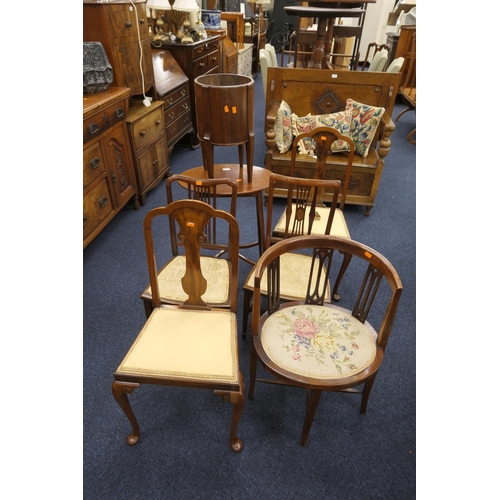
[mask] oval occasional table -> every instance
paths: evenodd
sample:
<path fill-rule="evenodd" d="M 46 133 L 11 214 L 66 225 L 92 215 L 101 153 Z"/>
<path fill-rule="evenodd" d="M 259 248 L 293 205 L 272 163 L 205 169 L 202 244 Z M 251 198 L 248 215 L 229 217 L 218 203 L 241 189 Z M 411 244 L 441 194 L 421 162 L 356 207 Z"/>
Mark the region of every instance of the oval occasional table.
<path fill-rule="evenodd" d="M 271 171 L 261 167 L 253 166 L 252 182 L 248 182 L 247 171 L 246 164 L 241 169 L 239 164 L 214 164 L 214 178 L 229 178 L 237 183 L 238 188 L 237 195 L 242 197 L 249 196 L 255 197 L 256 203 L 257 228 L 258 234 L 258 241 L 251 243 L 240 245 L 240 248 L 247 248 L 258 245 L 259 247 L 259 255 L 263 253 L 264 233 L 264 203 L 263 194 L 264 190 L 268 188 Z M 209 179 L 208 172 L 202 165 L 182 172 L 182 175 L 200 179 Z M 230 190 L 225 186 L 221 186 L 217 188 L 217 194 L 221 196 L 226 196 L 230 195 Z M 245 261 L 253 265 L 255 262 L 240 254 L 240 257 Z"/>

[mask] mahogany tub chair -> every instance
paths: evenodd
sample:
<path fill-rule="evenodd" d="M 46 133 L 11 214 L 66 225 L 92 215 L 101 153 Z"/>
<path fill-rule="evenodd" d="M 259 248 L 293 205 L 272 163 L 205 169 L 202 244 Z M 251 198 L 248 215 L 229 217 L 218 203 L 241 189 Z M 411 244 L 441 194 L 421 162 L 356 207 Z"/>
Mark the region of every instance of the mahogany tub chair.
<path fill-rule="evenodd" d="M 237 429 L 244 405 L 244 384 L 238 361 L 237 306 L 237 286 L 230 288 L 230 309 L 214 308 L 202 299 L 208 285 L 209 275 L 205 276 L 201 264 L 202 243 L 206 237 L 206 228 L 215 217 L 220 224 L 228 224 L 228 248 L 231 282 L 238 283 L 239 226 L 234 216 L 223 210 L 217 210 L 205 202 L 194 200 L 179 200 L 149 211 L 144 220 L 144 230 L 148 268 L 152 294 L 152 311 L 140 332 L 114 374 L 112 393 L 132 425 L 132 432 L 127 438 L 128 445 L 135 445 L 140 438 L 140 429 L 129 400 L 129 395 L 143 384 L 185 387 L 212 390 L 233 405 L 230 433 L 230 445 L 233 451 L 238 452 L 242 450 L 242 441 L 237 436 Z M 187 298 L 181 305 L 166 305 L 161 303 L 153 233 L 157 234 L 165 217 L 176 221 L 178 243 L 182 242 L 186 251 L 185 270 L 180 279 Z"/>
<path fill-rule="evenodd" d="M 402 285 L 397 272 L 386 258 L 368 246 L 352 240 L 332 236 L 320 235 L 316 236 L 301 236 L 283 240 L 268 248 L 258 260 L 254 274 L 254 301 L 259 302 L 261 298 L 262 284 L 266 281 L 267 308 L 263 315 L 255 306 L 252 311 L 250 357 L 250 379 L 248 396 L 253 399 L 256 382 L 258 361 L 272 377 L 258 381 L 305 389 L 306 398 L 305 418 L 299 445 L 305 446 L 320 398 L 324 391 L 357 393 L 361 395 L 361 413 L 365 414 L 370 393 L 384 358 L 384 352 L 391 333 L 402 289 Z M 293 251 L 308 252 L 312 259 L 308 289 L 305 300 L 286 302 L 281 301 L 280 278 L 284 256 Z M 335 251 L 352 254 L 353 260 L 348 272 L 352 307 L 344 308 L 326 301 L 327 285 L 320 270 L 325 266 L 329 271 Z"/>
<path fill-rule="evenodd" d="M 238 286 L 230 278 L 231 263 L 225 251 L 228 243 L 221 243 L 217 238 L 217 219 L 213 218 L 206 228 L 206 237 L 202 247 L 201 264 L 203 272 L 209 276 L 210 285 L 203 298 L 210 304 L 219 307 L 230 307 L 231 288 Z M 183 198 L 199 200 L 207 203 L 217 209 L 220 198 L 217 190 L 223 189 L 230 194 L 225 206 L 234 217 L 236 217 L 237 195 L 237 186 L 235 182 L 227 178 L 207 179 L 197 179 L 190 177 L 176 174 L 168 178 L 166 182 L 166 188 L 167 204 L 171 203 L 176 199 L 175 194 L 181 191 Z M 171 251 L 172 255 L 161 268 L 158 276 L 160 299 L 163 304 L 182 304 L 187 297 L 180 282 L 185 266 L 185 256 L 183 250 L 183 243 L 178 241 L 175 235 L 176 228 L 174 220 L 170 219 L 169 224 Z M 151 286 L 149 283 L 141 296 L 147 318 L 152 313 L 152 301 Z M 225 255 L 227 258 L 218 258 Z"/>

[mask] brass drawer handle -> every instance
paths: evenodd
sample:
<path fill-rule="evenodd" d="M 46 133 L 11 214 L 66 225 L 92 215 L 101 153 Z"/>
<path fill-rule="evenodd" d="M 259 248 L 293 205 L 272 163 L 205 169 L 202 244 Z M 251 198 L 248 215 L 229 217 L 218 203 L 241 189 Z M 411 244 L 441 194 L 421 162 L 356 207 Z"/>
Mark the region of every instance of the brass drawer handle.
<path fill-rule="evenodd" d="M 202 68 L 206 65 L 204 64 L 206 63 L 202 62 L 200 64 L 199 62 L 199 67 Z"/>
<path fill-rule="evenodd" d="M 176 116 L 175 113 L 176 112 L 173 112 L 168 115 L 170 119 L 172 119 Z"/>
<path fill-rule="evenodd" d="M 189 107 L 190 106 L 186 103 L 185 102 L 182 106 L 186 111 Z"/>
<path fill-rule="evenodd" d="M 157 119 L 155 122 L 156 125 L 160 125 L 161 124 L 161 120 Z"/>
<path fill-rule="evenodd" d="M 145 22 L 145 20 L 141 18 L 139 22 L 141 23 L 139 24 L 144 24 Z"/>
<path fill-rule="evenodd" d="M 129 21 L 128 20 L 125 24 L 126 29 L 127 28 L 130 28 L 132 25 L 133 24 Z"/>
<path fill-rule="evenodd" d="M 168 98 L 166 102 L 168 103 L 166 104 L 170 104 L 168 105 L 172 104 L 173 100 L 171 97 L 169 98 Z"/>
<path fill-rule="evenodd" d="M 95 157 L 90 160 L 90 165 L 92 169 L 93 170 L 94 170 L 100 166 L 100 159 L 97 157 Z"/>
<path fill-rule="evenodd" d="M 121 118 L 125 115 L 124 110 L 122 107 L 118 107 L 115 111 L 114 113 L 117 118 Z"/>
<path fill-rule="evenodd" d="M 100 208 L 104 208 L 107 204 L 108 203 L 108 199 L 106 197 L 102 197 L 99 201 L 98 203 L 99 203 Z"/>
<path fill-rule="evenodd" d="M 140 133 L 141 136 L 145 136 L 146 135 L 146 131 L 145 130 L 141 130 Z"/>
<path fill-rule="evenodd" d="M 184 96 L 186 95 L 186 90 L 184 89 L 181 90 L 181 95 Z"/>
<path fill-rule="evenodd" d="M 87 127 L 87 130 L 90 135 L 94 134 L 98 132 L 99 132 L 99 128 L 95 122 L 91 122 Z"/>

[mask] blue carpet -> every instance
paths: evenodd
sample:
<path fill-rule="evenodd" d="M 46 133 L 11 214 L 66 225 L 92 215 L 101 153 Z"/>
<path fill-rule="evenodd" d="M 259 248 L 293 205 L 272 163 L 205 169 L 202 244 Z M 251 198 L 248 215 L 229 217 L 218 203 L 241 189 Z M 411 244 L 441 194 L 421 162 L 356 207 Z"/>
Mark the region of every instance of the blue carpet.
<path fill-rule="evenodd" d="M 416 298 L 416 148 L 404 139 L 415 126 L 415 113 L 409 111 L 398 121 L 374 206 L 369 217 L 364 216 L 364 207 L 346 206 L 345 214 L 352 237 L 378 250 L 391 261 L 401 276 L 404 289 L 386 356 L 371 395 L 366 416 L 359 413 L 359 398 L 353 395 L 324 393 L 307 444 L 303 449 L 298 443 L 303 422 L 304 394 L 298 389 L 258 384 L 253 402 L 247 399 L 239 430 L 245 448 L 238 455 L 229 448 L 229 427 L 231 407 L 209 391 L 143 386 L 132 394 L 131 400 L 142 431 L 140 442 L 134 447 L 127 446 L 125 439 L 130 430 L 129 422 L 111 395 L 112 375 L 146 319 L 140 297 L 148 280 L 141 222 L 149 209 L 166 203 L 164 182 L 147 194 L 145 206 L 136 212 L 129 203 L 83 252 L 83 367 L 83 462 L 84 498 L 88 500 L 223 499 L 367 499 L 402 500 L 416 498 L 415 440 L 416 436 Z M 264 166 L 264 100 L 260 75 L 255 82 L 255 165 Z M 238 217 L 242 231 L 242 242 L 253 241 L 256 233 L 254 199 L 239 198 Z M 178 173 L 202 164 L 201 151 L 175 147 L 170 158 L 171 172 Z M 216 148 L 216 162 L 237 163 L 237 148 Z M 244 377 L 248 381 L 249 340 L 240 342 L 240 361 Z M 241 261 L 240 282 L 247 276 L 250 266 Z M 405 107 L 397 102 L 393 118 Z M 256 258 L 255 249 L 249 249 L 248 256 Z M 241 313 L 243 300 L 241 292 L 239 302 Z"/>

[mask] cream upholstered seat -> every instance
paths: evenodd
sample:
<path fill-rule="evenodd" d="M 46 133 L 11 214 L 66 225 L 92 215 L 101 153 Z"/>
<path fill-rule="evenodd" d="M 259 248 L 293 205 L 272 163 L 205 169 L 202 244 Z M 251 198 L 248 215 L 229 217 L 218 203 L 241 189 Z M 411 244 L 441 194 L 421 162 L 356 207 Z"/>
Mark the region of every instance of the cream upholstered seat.
<path fill-rule="evenodd" d="M 375 71 L 379 72 L 383 72 L 388 60 L 389 47 L 385 44 L 380 44 L 380 45 L 375 42 L 370 42 L 367 47 L 367 51 L 362 65 L 361 71 L 364 71 L 366 67 L 368 71 Z M 371 58 L 370 55 L 373 48 L 373 55 Z"/>
<path fill-rule="evenodd" d="M 262 81 L 264 94 L 264 98 L 266 96 L 267 84 L 267 72 L 268 68 L 272 66 L 271 58 L 269 52 L 264 49 L 259 49 L 259 58 Z"/>
<path fill-rule="evenodd" d="M 127 396 L 142 384 L 166 385 L 210 389 L 232 403 L 233 411 L 230 429 L 230 445 L 234 452 L 242 451 L 242 443 L 235 433 L 244 407 L 243 380 L 238 361 L 238 340 L 236 314 L 237 308 L 238 279 L 239 227 L 235 217 L 224 210 L 217 210 L 207 203 L 197 200 L 186 199 L 172 202 L 166 206 L 153 209 L 145 217 L 144 230 L 151 290 L 151 311 L 146 322 L 115 372 L 112 388 L 113 395 L 132 425 L 132 432 L 127 438 L 128 445 L 136 444 L 140 436 L 139 426 Z M 166 218 L 175 222 L 177 242 L 185 245 L 184 270 L 177 274 L 186 298 L 180 305 L 166 305 L 161 303 L 156 262 L 155 241 L 152 228 L 162 234 L 161 219 Z M 210 282 L 210 273 L 206 273 L 201 261 L 201 252 L 206 235 L 206 229 L 214 218 L 220 225 L 227 224 L 227 244 L 229 280 L 229 308 L 216 308 L 208 304 L 203 298 Z"/>
<path fill-rule="evenodd" d="M 386 72 L 391 73 L 396 73 L 400 72 L 402 67 L 405 60 L 405 58 L 403 57 L 399 57 L 395 59 L 389 64 L 389 65 L 386 70 Z"/>
<path fill-rule="evenodd" d="M 383 363 L 385 349 L 390 336 L 402 289 L 400 277 L 388 260 L 374 249 L 353 240 L 326 235 L 305 235 L 285 239 L 272 245 L 262 255 L 254 268 L 254 302 L 261 304 L 264 276 L 271 284 L 263 295 L 267 297 L 267 304 L 262 304 L 266 312 L 262 315 L 259 307 L 252 308 L 250 363 L 250 379 L 248 396 L 253 399 L 257 378 L 257 361 L 272 376 L 265 379 L 259 377 L 258 381 L 302 388 L 306 391 L 306 410 L 300 443 L 304 447 L 323 391 L 361 393 L 361 413 L 365 414 L 370 393 L 379 369 Z M 348 308 L 326 303 L 327 287 L 317 267 L 309 267 L 309 284 L 303 299 L 293 302 L 282 302 L 279 284 L 282 270 L 282 257 L 292 252 L 299 252 L 310 256 L 312 260 L 319 258 L 328 275 L 335 252 L 350 254 L 351 264 L 345 278 L 352 289 Z M 370 325 L 367 317 L 374 318 Z"/>
<path fill-rule="evenodd" d="M 206 292 L 202 295 L 203 301 L 218 307 L 229 307 L 230 301 L 230 289 L 232 285 L 230 279 L 230 263 L 223 257 L 227 248 L 226 244 L 221 244 L 217 237 L 216 225 L 212 223 L 205 231 L 206 238 L 203 244 L 204 253 L 201 257 L 201 265 L 202 273 L 209 278 Z M 168 178 L 166 182 L 167 203 L 172 203 L 176 197 L 174 195 L 179 192 L 188 199 L 195 199 L 203 201 L 217 208 L 219 197 L 216 190 L 223 188 L 231 193 L 225 207 L 234 216 L 236 216 L 237 186 L 235 182 L 227 178 L 211 179 L 197 179 L 177 174 Z M 182 286 L 181 281 L 185 268 L 185 255 L 181 254 L 182 243 L 177 243 L 173 221 L 170 223 L 170 240 L 172 256 L 161 269 L 158 276 L 159 290 L 161 302 L 165 304 L 181 304 L 186 300 L 187 296 Z M 147 317 L 152 312 L 151 286 L 149 283 L 141 296 Z"/>
<path fill-rule="evenodd" d="M 385 49 L 383 49 L 377 52 L 376 52 L 372 60 L 368 69 L 368 71 L 383 71 L 386 64 L 388 60 L 388 51 Z"/>
<path fill-rule="evenodd" d="M 269 53 L 271 61 L 271 65 L 274 67 L 277 67 L 278 65 L 277 57 L 275 48 L 274 47 L 274 46 L 269 43 L 266 43 L 264 47 Z"/>

